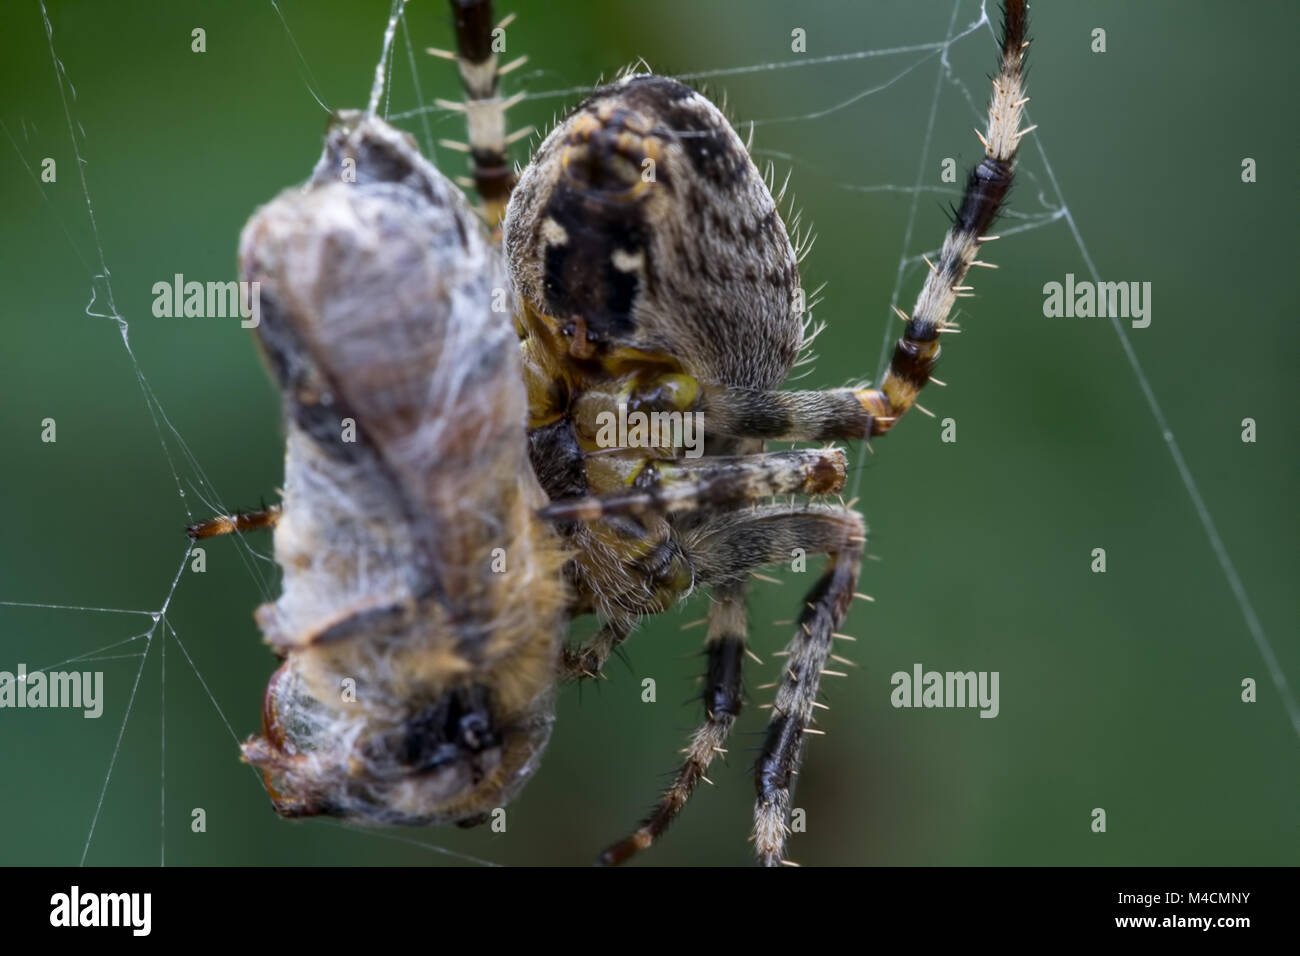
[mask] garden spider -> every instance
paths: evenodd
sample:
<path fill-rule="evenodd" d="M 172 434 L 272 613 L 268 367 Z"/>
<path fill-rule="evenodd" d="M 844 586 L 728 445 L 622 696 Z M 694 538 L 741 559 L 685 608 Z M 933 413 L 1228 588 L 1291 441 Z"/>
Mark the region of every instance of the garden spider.
<path fill-rule="evenodd" d="M 704 715 L 675 777 L 647 819 L 600 858 L 614 864 L 651 845 L 679 813 L 723 746 L 741 708 L 748 582 L 759 567 L 788 560 L 796 549 L 828 555 L 827 566 L 802 603 L 756 768 L 755 846 L 762 864 L 783 864 L 794 780 L 833 646 L 853 599 L 866 538 L 862 517 L 847 505 L 775 499 L 834 495 L 845 483 L 846 455 L 835 446 L 767 453 L 765 441 L 823 442 L 883 435 L 911 408 L 932 371 L 957 298 L 1010 186 L 1020 130 L 1026 15 L 1024 0 L 1009 0 L 982 159 L 971 174 L 952 226 L 878 388 L 778 391 L 808 338 L 795 251 L 771 193 L 725 116 L 704 95 L 670 78 L 634 72 L 594 92 L 549 133 L 517 180 L 507 160 L 508 137 L 497 80 L 521 62 L 497 66 L 490 0 L 452 0 L 461 75 L 472 177 L 489 229 L 476 222 L 463 197 L 402 134 L 368 111 L 336 114 L 312 179 L 257 211 L 241 235 L 241 278 L 261 283 L 260 343 L 283 392 L 288 435 L 283 506 L 262 513 L 213 519 L 190 530 L 195 537 L 274 524 L 276 560 L 284 570 L 282 596 L 257 611 L 260 628 L 285 661 L 268 686 L 261 734 L 243 746 L 245 758 L 262 769 L 276 809 L 287 816 L 329 814 L 364 823 L 481 823 L 534 773 L 551 728 L 557 682 L 595 676 L 642 619 L 709 587 Z M 679 442 L 610 441 L 602 435 L 610 416 L 702 416 L 702 457 L 689 457 Z M 565 649 L 567 622 L 590 613 L 600 624 L 591 640 Z"/>

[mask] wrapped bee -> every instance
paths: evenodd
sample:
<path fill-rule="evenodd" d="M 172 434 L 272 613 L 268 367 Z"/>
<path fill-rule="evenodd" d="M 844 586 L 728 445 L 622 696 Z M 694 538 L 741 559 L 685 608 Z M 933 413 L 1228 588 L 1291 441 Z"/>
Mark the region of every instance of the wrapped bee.
<path fill-rule="evenodd" d="M 322 158 L 307 186 L 287 192 L 253 216 L 241 236 L 240 273 L 261 288 L 260 344 L 283 393 L 288 434 L 283 502 L 275 520 L 275 558 L 284 571 L 282 595 L 256 615 L 267 640 L 286 660 L 267 687 L 262 735 L 244 746 L 246 759 L 264 769 L 277 810 L 286 815 L 332 814 L 377 823 L 427 824 L 473 819 L 506 802 L 534 768 L 552 727 L 554 661 L 562 632 L 564 597 L 558 541 L 533 515 L 545 499 L 527 463 L 524 394 L 499 255 L 458 190 L 422 158 L 408 137 L 371 116 L 343 113 L 331 124 Z M 498 548 L 510 557 L 490 570 Z"/>
<path fill-rule="evenodd" d="M 498 67 L 487 0 L 453 0 L 461 78 L 467 122 L 473 182 L 483 201 L 487 228 L 408 137 L 369 113 L 336 113 L 312 179 L 255 213 L 240 239 L 241 278 L 261 283 L 260 343 L 283 394 L 288 433 L 283 504 L 266 512 L 218 518 L 190 530 L 195 537 L 273 524 L 283 593 L 256 614 L 266 639 L 285 659 L 267 688 L 262 733 L 243 746 L 246 759 L 263 769 L 276 809 L 286 815 L 331 814 L 358 823 L 474 823 L 511 798 L 536 768 L 551 729 L 556 685 L 594 676 L 639 623 L 700 589 L 709 589 L 704 715 L 674 779 L 647 818 L 600 858 L 614 864 L 651 845 L 679 813 L 723 746 L 742 707 L 748 585 L 757 568 L 787 560 L 794 550 L 827 555 L 827 564 L 801 605 L 757 764 L 754 842 L 762 864 L 783 864 L 793 788 L 826 665 L 854 597 L 866 527 L 852 508 L 819 500 L 843 488 L 847 458 L 833 446 L 767 453 L 765 441 L 821 443 L 883 435 L 911 408 L 934 367 L 950 312 L 1011 184 L 1024 101 L 1025 3 L 1009 0 L 984 151 L 880 386 L 799 392 L 779 389 L 807 341 L 796 254 L 772 194 L 726 117 L 702 94 L 668 77 L 632 74 L 594 92 L 547 135 L 518 181 L 510 170 L 499 77 L 517 63 Z M 678 442 L 611 444 L 603 424 L 627 413 L 703 418 L 703 457 L 687 457 Z M 575 647 L 563 643 L 569 620 L 595 614 L 595 635 Z"/>

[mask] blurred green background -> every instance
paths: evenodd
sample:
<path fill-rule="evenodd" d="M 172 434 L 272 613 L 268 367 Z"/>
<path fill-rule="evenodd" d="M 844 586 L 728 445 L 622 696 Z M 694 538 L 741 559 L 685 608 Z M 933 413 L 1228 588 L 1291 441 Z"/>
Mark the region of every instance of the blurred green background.
<path fill-rule="evenodd" d="M 852 450 L 875 555 L 849 626 L 857 669 L 825 688 L 832 707 L 809 751 L 795 802 L 808 816 L 790 851 L 803 864 L 1279 864 L 1300 862 L 1298 737 L 1110 322 L 1043 318 L 1043 283 L 1089 273 L 1065 218 L 998 241 L 950 340 L 926 406 L 958 422 L 958 442 L 941 443 L 939 422 L 914 414 L 873 451 Z M 179 572 L 190 518 L 273 499 L 283 466 L 278 404 L 246 332 L 233 320 L 153 318 L 151 286 L 178 273 L 202 281 L 233 278 L 236 235 L 251 210 L 310 171 L 327 117 L 307 87 L 332 108 L 365 105 L 389 3 L 287 0 L 238 3 L 49 1 L 55 48 L 76 95 L 67 101 L 93 205 L 93 232 L 38 3 L 14 0 L 0 36 L 0 416 L 0 601 L 156 610 Z M 1030 87 L 1036 133 L 1026 143 L 1008 231 L 1061 209 L 1040 145 L 1102 279 L 1152 282 L 1152 326 L 1127 333 L 1285 674 L 1300 681 L 1296 628 L 1296 436 L 1294 288 L 1297 128 L 1293 120 L 1295 3 L 1255 3 L 1245 18 L 1218 3 L 1036 4 Z M 508 814 L 508 829 L 367 831 L 277 818 L 235 744 L 257 728 L 262 687 L 273 667 L 250 613 L 276 587 L 273 566 L 227 539 L 209 545 L 205 574 L 183 571 L 167 614 L 182 642 L 140 639 L 100 652 L 108 702 L 99 721 L 68 711 L 0 711 L 0 863 L 77 863 L 115 758 L 85 862 L 92 864 L 460 863 L 419 843 L 503 864 L 583 864 L 640 819 L 693 724 L 701 631 L 679 631 L 703 603 L 649 623 L 600 686 L 565 690 L 548 759 Z M 754 66 L 937 42 L 979 20 L 980 4 L 937 2 L 551 2 L 519 2 L 507 53 L 532 59 L 506 86 L 538 93 L 584 87 L 642 56 L 659 72 L 702 74 L 738 121 L 759 120 L 754 149 L 776 163 L 819 238 L 803 269 L 806 288 L 825 282 L 819 360 L 806 383 L 830 387 L 876 372 L 899 260 L 936 247 L 946 227 L 941 161 L 971 165 L 995 47 L 984 26 L 950 46 L 951 81 L 935 48 L 766 70 Z M 752 599 L 751 700 L 728 758 L 644 865 L 747 863 L 752 761 L 779 649 L 808 577 L 787 573 Z M 0 605 L 0 670 L 55 664 L 148 630 L 149 616 Z M 407 18 L 420 91 L 399 29 L 389 110 L 422 141 L 461 137 L 461 117 L 415 106 L 458 95 L 453 67 L 421 51 L 452 43 L 445 3 L 413 0 Z M 893 710 L 889 676 L 920 661 L 927 669 L 1000 671 L 1001 715 L 988 721 L 969 710 Z M 579 95 L 530 98 L 511 119 L 544 126 Z M 142 379 L 105 307 L 109 282 Z M 924 267 L 906 269 L 899 304 L 910 308 Z M 437 150 L 442 169 L 463 173 L 463 156 Z M 36 182 L 45 156 L 57 160 L 57 182 Z M 1242 157 L 1258 161 L 1258 183 L 1241 183 Z M 640 702 L 645 676 L 657 679 L 658 704 Z M 1239 701 L 1244 677 L 1258 682 L 1258 703 Z M 1090 832 L 1092 808 L 1106 808 L 1107 833 Z M 1088 570 L 1095 547 L 1107 549 L 1107 573 Z M 807 30 L 807 54 L 791 53 L 793 28 Z M 1244 417 L 1258 421 L 1258 442 L 1240 441 Z M 57 420 L 57 443 L 39 440 L 44 417 Z M 190 832 L 194 807 L 206 810 L 207 833 Z M 205 29 L 207 53 L 190 52 L 193 28 Z M 1107 52 L 1090 51 L 1097 27 L 1107 30 Z"/>

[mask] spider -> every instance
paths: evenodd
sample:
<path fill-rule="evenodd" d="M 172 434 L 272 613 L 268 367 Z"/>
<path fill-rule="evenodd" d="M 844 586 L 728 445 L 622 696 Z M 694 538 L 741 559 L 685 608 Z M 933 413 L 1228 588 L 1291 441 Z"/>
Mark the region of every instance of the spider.
<path fill-rule="evenodd" d="M 930 380 L 955 300 L 971 291 L 964 281 L 1010 188 L 1022 128 L 1025 0 L 1008 0 L 982 159 L 971 173 L 953 222 L 879 387 L 780 391 L 808 338 L 796 253 L 771 191 L 726 116 L 701 93 L 670 78 L 635 71 L 595 91 L 549 133 L 519 176 L 508 161 L 505 110 L 498 79 L 523 61 L 498 66 L 490 0 L 451 0 L 458 50 L 439 54 L 457 62 L 465 99 L 469 162 L 486 229 L 457 188 L 421 156 L 412 139 L 369 111 L 335 114 L 313 177 L 256 212 L 240 237 L 241 278 L 261 284 L 259 343 L 282 390 L 288 435 L 282 505 L 261 512 L 215 518 L 189 530 L 193 537 L 273 526 L 283 593 L 256 613 L 263 634 L 284 661 L 267 686 L 262 731 L 243 746 L 244 758 L 262 769 L 275 809 L 287 816 L 328 814 L 367 824 L 479 823 L 514 796 L 536 769 L 552 727 L 556 685 L 595 676 L 642 620 L 708 588 L 704 715 L 671 784 L 632 834 L 605 850 L 600 862 L 615 864 L 650 846 L 674 820 L 725 745 L 742 706 L 748 588 L 756 570 L 802 552 L 826 554 L 826 565 L 800 606 L 755 772 L 754 845 L 761 864 L 783 865 L 794 784 L 835 640 L 854 600 L 867 531 L 852 507 L 827 502 L 845 483 L 846 455 L 836 446 L 765 452 L 765 442 L 824 443 L 886 435 Z M 610 440 L 603 424 L 636 416 L 700 416 L 703 454 L 692 458 L 678 441 Z M 568 622 L 592 614 L 599 624 L 590 640 L 566 648 Z"/>

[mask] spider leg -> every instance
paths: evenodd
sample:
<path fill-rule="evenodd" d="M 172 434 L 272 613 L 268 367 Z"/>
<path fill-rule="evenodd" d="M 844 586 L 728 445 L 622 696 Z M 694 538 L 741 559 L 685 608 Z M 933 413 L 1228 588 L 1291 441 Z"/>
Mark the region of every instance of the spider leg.
<path fill-rule="evenodd" d="M 709 609 L 706 648 L 708 667 L 702 699 L 705 707 L 705 719 L 694 732 L 685 750 L 686 756 L 672 783 L 662 795 L 656 806 L 631 835 L 606 849 L 598 861 L 604 865 L 617 865 L 649 846 L 667 829 L 688 801 L 700 780 L 708 781 L 706 773 L 715 755 L 725 753 L 723 746 L 742 706 L 742 667 L 746 644 L 747 614 L 745 603 L 746 582 L 727 583 L 715 589 Z"/>
<path fill-rule="evenodd" d="M 709 610 L 708 667 L 704 697 L 707 717 L 691 737 L 682 766 L 652 812 L 630 836 L 606 849 L 599 862 L 617 865 L 653 843 L 681 811 L 724 742 L 741 708 L 741 666 L 746 647 L 747 619 L 744 603 L 749 573 L 756 567 L 787 561 L 796 548 L 832 556 L 829 566 L 808 596 L 798 632 L 787 649 L 789 657 L 757 772 L 758 798 L 755 809 L 755 834 L 759 859 L 770 866 L 783 862 L 785 829 L 802 748 L 803 731 L 812 723 L 812 710 L 835 631 L 845 617 L 853 596 L 866 533 L 860 515 L 846 508 L 811 504 L 795 509 L 782 505 L 762 506 L 747 514 L 715 516 L 686 534 L 685 546 L 701 580 L 714 586 L 714 598 Z"/>
<path fill-rule="evenodd" d="M 527 58 L 523 57 L 501 67 L 494 46 L 498 33 L 513 20 L 513 14 L 498 24 L 494 24 L 491 0 L 450 0 L 458 49 L 454 52 L 429 49 L 430 54 L 456 60 L 464 94 L 464 103 L 438 99 L 436 105 L 467 114 L 468 143 L 443 140 L 439 145 L 469 153 L 473 184 L 483 202 L 483 212 L 489 226 L 495 231 L 502 221 L 516 177 L 510 164 L 507 149 L 509 144 L 532 133 L 531 127 L 506 134 L 505 112 L 522 98 L 522 93 L 503 100 L 498 93 L 499 77 L 524 64 Z"/>
<path fill-rule="evenodd" d="M 833 555 L 821 577 L 806 597 L 796 632 L 786 649 L 786 665 L 777 693 L 765 741 L 755 771 L 757 796 L 754 814 L 755 853 L 764 866 L 785 865 L 785 843 L 795 781 L 801 761 L 805 734 L 811 730 L 814 706 L 835 633 L 846 616 L 853 599 L 863 545 L 847 544 Z"/>
<path fill-rule="evenodd" d="M 589 640 L 576 647 L 564 649 L 560 667 L 561 680 L 592 678 L 600 676 L 608 659 L 630 634 L 635 627 L 635 621 L 629 618 L 617 618 L 604 623 Z"/>
<path fill-rule="evenodd" d="M 538 511 L 541 518 L 553 520 L 596 520 L 616 515 L 640 515 L 720 509 L 748 504 L 766 497 L 785 494 L 818 495 L 834 493 L 844 485 L 847 464 L 842 449 L 822 448 L 738 456 L 648 461 L 635 480 L 636 489 L 625 493 L 556 501 Z"/>
<path fill-rule="evenodd" d="M 785 842 L 795 782 L 801 760 L 804 738 L 813 723 L 813 710 L 834 638 L 853 600 L 866 538 L 862 516 L 843 506 L 810 505 L 803 507 L 767 506 L 739 521 L 719 519 L 701 529 L 691 547 L 698 572 L 706 579 L 730 579 L 758 565 L 789 561 L 793 550 L 801 547 L 805 553 L 827 553 L 830 557 L 822 574 L 806 596 L 795 632 L 785 650 L 785 667 L 778 686 L 766 737 L 755 771 L 757 794 L 754 829 L 755 849 L 761 863 L 770 866 L 785 864 Z"/>
<path fill-rule="evenodd" d="M 540 511 L 542 518 L 565 521 L 621 522 L 630 529 L 642 528 L 642 519 L 652 518 L 668 534 L 668 527 L 662 516 L 670 512 L 696 512 L 740 506 L 777 494 L 830 494 L 842 488 L 846 466 L 843 452 L 837 449 L 820 449 L 740 456 L 663 460 L 647 463 L 637 478 L 637 491 L 556 502 Z M 562 680 L 598 676 L 611 653 L 618 648 L 635 627 L 635 618 L 614 617 L 605 623 L 590 640 L 576 648 L 565 650 L 560 667 Z"/>
<path fill-rule="evenodd" d="M 282 508 L 277 505 L 253 511 L 239 512 L 229 515 L 217 516 L 192 525 L 187 530 L 187 535 L 192 539 L 198 540 L 216 536 L 266 528 L 273 529 L 281 518 Z"/>
<path fill-rule="evenodd" d="M 1027 98 L 1023 94 L 1026 17 L 1024 0 L 1007 0 L 999 73 L 994 79 L 986 132 L 979 135 L 985 156 L 971 172 L 953 222 L 910 315 L 897 312 L 907 325 L 897 344 L 881 387 L 794 392 L 750 390 L 703 384 L 699 406 L 712 433 L 773 440 L 812 441 L 868 437 L 885 434 L 913 406 L 920 391 L 927 384 L 940 353 L 939 335 L 958 331 L 948 318 L 957 300 L 973 293 L 965 281 L 972 265 L 989 265 L 976 259 L 983 244 L 998 237 L 988 234 L 1011 187 L 1019 141 L 1034 128 L 1019 128 Z"/>

